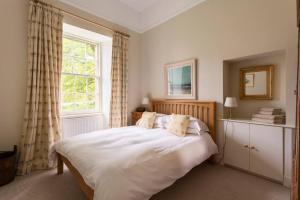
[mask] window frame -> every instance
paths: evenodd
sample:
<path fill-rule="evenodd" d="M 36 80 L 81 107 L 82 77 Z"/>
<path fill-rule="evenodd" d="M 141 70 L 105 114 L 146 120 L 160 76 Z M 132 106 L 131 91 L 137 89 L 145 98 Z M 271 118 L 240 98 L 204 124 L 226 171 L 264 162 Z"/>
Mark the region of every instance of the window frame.
<path fill-rule="evenodd" d="M 63 39 L 65 38 L 77 41 L 91 44 L 96 46 L 96 64 L 95 68 L 96 72 L 95 75 L 88 75 L 72 73 L 62 72 L 61 70 L 61 78 L 63 74 L 64 75 L 70 75 L 77 76 L 94 78 L 98 84 L 95 85 L 98 95 L 95 95 L 95 97 L 96 109 L 92 110 L 88 110 L 72 111 L 63 112 L 62 107 L 62 79 L 60 79 L 60 91 L 59 89 L 60 105 L 59 103 L 60 114 L 62 117 L 71 116 L 78 116 L 96 114 L 101 114 L 102 112 L 102 65 L 101 50 L 102 52 L 101 42 L 97 41 L 70 33 L 64 32 L 63 35 Z M 62 60 L 64 56 L 62 51 Z M 62 44 L 63 46 L 63 41 Z M 98 87 L 98 92 L 97 90 Z"/>

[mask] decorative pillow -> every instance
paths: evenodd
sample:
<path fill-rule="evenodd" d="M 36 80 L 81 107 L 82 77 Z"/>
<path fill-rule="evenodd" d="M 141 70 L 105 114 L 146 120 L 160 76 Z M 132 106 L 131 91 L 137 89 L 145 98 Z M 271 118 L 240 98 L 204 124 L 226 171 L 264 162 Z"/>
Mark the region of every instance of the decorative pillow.
<path fill-rule="evenodd" d="M 206 124 L 202 121 L 196 118 L 192 117 L 190 117 L 189 124 L 187 130 L 187 134 L 195 134 L 200 135 L 200 134 L 205 132 L 209 132 L 209 129 Z M 169 123 L 171 119 L 171 115 L 168 115 L 164 117 L 166 119 L 164 119 L 166 126 L 165 124 L 165 128 L 167 128 L 167 124 Z"/>
<path fill-rule="evenodd" d="M 154 112 L 143 112 L 141 119 L 137 122 L 137 125 L 141 127 L 148 128 L 146 129 L 151 129 L 153 128 L 156 115 L 156 113 Z"/>
<path fill-rule="evenodd" d="M 189 116 L 183 115 L 172 114 L 171 117 L 171 118 L 167 126 L 167 130 L 172 133 L 178 136 L 185 136 L 186 132 L 187 134 L 187 130 L 189 123 Z"/>

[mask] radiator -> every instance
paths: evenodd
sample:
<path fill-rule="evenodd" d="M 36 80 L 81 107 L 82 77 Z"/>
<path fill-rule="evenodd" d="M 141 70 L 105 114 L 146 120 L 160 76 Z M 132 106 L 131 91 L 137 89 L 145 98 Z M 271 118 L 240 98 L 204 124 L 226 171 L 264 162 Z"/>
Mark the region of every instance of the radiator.
<path fill-rule="evenodd" d="M 62 117 L 61 120 L 62 132 L 63 138 L 65 138 L 74 136 L 82 134 L 86 134 L 90 132 L 98 130 L 103 129 L 103 115 L 91 115 L 87 116 L 72 116 Z"/>

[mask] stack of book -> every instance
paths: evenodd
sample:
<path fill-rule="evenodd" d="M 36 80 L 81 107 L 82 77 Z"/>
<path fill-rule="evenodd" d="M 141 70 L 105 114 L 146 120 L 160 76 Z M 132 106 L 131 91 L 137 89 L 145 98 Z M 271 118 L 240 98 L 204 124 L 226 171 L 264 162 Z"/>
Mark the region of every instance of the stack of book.
<path fill-rule="evenodd" d="M 258 112 L 258 113 L 252 115 L 252 121 L 260 122 L 264 123 L 279 124 L 285 124 L 285 116 L 280 108 L 260 108 L 260 109 Z"/>

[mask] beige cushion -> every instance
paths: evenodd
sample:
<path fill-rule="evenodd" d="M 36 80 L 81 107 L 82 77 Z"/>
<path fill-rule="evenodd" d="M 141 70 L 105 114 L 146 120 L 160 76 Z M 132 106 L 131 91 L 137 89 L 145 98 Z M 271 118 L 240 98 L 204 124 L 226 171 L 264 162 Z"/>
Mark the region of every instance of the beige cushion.
<path fill-rule="evenodd" d="M 138 123 L 137 124 L 138 126 L 143 127 L 148 129 L 152 129 L 153 128 L 156 115 L 156 113 L 154 112 L 143 112 L 142 116 Z"/>
<path fill-rule="evenodd" d="M 185 136 L 189 123 L 189 116 L 183 115 L 172 114 L 170 122 L 168 123 L 167 130 L 172 133 L 178 136 Z"/>

